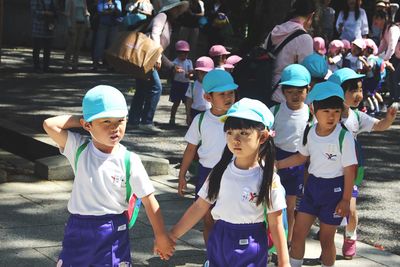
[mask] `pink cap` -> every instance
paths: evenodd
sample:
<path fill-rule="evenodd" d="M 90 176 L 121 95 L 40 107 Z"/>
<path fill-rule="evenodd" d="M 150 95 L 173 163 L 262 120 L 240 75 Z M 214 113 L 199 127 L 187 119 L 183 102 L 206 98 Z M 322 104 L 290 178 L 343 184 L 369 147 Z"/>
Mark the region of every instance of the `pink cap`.
<path fill-rule="evenodd" d="M 225 63 L 227 64 L 223 64 L 222 66 L 225 70 L 230 69 L 234 69 L 235 66 L 231 64 Z"/>
<path fill-rule="evenodd" d="M 211 47 L 209 51 L 209 56 L 212 57 L 224 55 L 228 55 L 231 54 L 231 53 L 227 51 L 225 47 L 221 45 L 215 45 Z"/>
<path fill-rule="evenodd" d="M 343 45 L 344 43 L 344 48 L 347 49 L 351 49 L 351 44 L 348 40 L 344 39 L 342 39 Z"/>
<path fill-rule="evenodd" d="M 356 39 L 351 43 L 353 44 L 360 48 L 360 49 L 364 50 L 366 48 L 366 44 L 364 40 L 365 39 Z"/>
<path fill-rule="evenodd" d="M 233 65 L 234 65 L 241 61 L 243 59 L 239 56 L 236 55 L 232 55 L 228 57 L 226 61 L 226 64 Z"/>
<path fill-rule="evenodd" d="M 340 40 L 334 40 L 330 42 L 328 50 L 329 52 L 334 53 L 340 52 L 343 47 L 344 49 L 344 45 L 342 41 Z"/>
<path fill-rule="evenodd" d="M 213 60 L 209 57 L 205 56 L 202 56 L 196 60 L 195 66 L 195 70 L 199 70 L 201 71 L 208 72 L 214 69 L 214 64 Z"/>
<path fill-rule="evenodd" d="M 313 43 L 314 51 L 315 51 L 322 54 L 326 54 L 325 40 L 323 38 L 319 37 L 314 37 L 313 39 Z"/>
<path fill-rule="evenodd" d="M 175 50 L 177 51 L 188 52 L 190 51 L 190 47 L 188 43 L 189 42 L 187 42 L 183 40 L 180 40 L 176 42 L 175 46 Z"/>
<path fill-rule="evenodd" d="M 365 42 L 366 48 L 371 48 L 373 50 L 373 54 L 376 55 L 378 52 L 378 48 L 375 42 L 371 39 L 365 39 L 364 42 Z"/>

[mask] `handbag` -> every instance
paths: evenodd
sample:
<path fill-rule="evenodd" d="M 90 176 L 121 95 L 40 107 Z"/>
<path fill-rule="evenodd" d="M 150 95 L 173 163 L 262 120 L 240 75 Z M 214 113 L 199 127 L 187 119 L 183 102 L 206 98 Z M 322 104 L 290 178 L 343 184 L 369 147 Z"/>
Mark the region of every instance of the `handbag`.
<path fill-rule="evenodd" d="M 105 53 L 106 60 L 118 73 L 129 74 L 136 78 L 147 79 L 149 73 L 154 67 L 157 61 L 160 57 L 163 51 L 162 47 L 142 32 L 134 31 L 124 31 L 126 32 L 121 32 Z"/>

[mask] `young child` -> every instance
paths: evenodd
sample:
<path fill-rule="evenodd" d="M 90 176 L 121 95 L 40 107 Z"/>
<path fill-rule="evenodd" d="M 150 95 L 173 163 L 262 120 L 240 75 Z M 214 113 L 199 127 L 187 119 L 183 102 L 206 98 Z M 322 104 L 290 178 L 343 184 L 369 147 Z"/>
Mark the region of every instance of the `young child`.
<path fill-rule="evenodd" d="M 225 70 L 224 68 L 224 64 L 226 64 L 227 56 L 231 54 L 229 51 L 227 51 L 225 47 L 221 45 L 215 45 L 211 47 L 209 51 L 209 56 L 213 59 L 215 68 L 218 69 Z"/>
<path fill-rule="evenodd" d="M 171 239 L 177 240 L 189 230 L 211 209 L 212 216 L 215 222 L 207 244 L 207 255 L 209 262 L 209 266 L 267 266 L 267 259 L 268 241 L 264 221 L 266 216 L 278 255 L 279 266 L 289 266 L 288 252 L 282 220 L 282 211 L 286 206 L 283 189 L 278 177 L 274 172 L 274 144 L 269 130 L 274 122 L 273 115 L 263 103 L 257 100 L 243 98 L 232 106 L 222 120 L 225 120 L 224 129 L 228 141 L 222 157 L 212 171 L 206 182 L 198 193 L 199 197 L 186 212 L 170 232 Z"/>
<path fill-rule="evenodd" d="M 306 68 L 298 64 L 291 64 L 283 70 L 280 83 L 286 102 L 273 106 L 270 111 L 274 114 L 274 123 L 272 127 L 276 134 L 274 138 L 274 142 L 276 146 L 276 159 L 279 160 L 289 157 L 297 152 L 298 143 L 301 142 L 300 138 L 309 120 L 310 114 L 308 106 L 304 104 L 311 80 L 310 74 Z M 302 193 L 304 178 L 304 165 L 282 169 L 278 171 L 283 186 L 286 192 L 287 215 L 288 221 L 288 243 L 290 244 L 292 237 L 295 215 L 295 211 L 297 196 Z M 320 56 L 316 54 L 312 55 Z"/>
<path fill-rule="evenodd" d="M 349 53 L 350 53 L 351 48 L 351 44 L 348 40 L 344 39 L 341 39 L 342 42 L 344 46 L 342 52 L 343 57 L 345 58 L 348 54 Z"/>
<path fill-rule="evenodd" d="M 344 43 L 340 40 L 334 40 L 330 42 L 328 49 L 328 53 L 327 57 L 328 67 L 331 72 L 333 72 L 341 68 L 342 68 L 343 61 L 343 57 L 342 52 L 344 48 Z"/>
<path fill-rule="evenodd" d="M 361 60 L 359 59 L 363 57 L 363 52 L 365 48 L 365 43 L 363 39 L 357 39 L 352 42 L 351 47 L 351 52 L 346 56 L 345 60 L 347 63 L 343 62 L 343 67 L 347 67 L 352 69 L 358 73 L 361 73 L 363 69 L 363 65 Z"/>
<path fill-rule="evenodd" d="M 305 248 L 305 240 L 315 219 L 319 217 L 320 225 L 320 240 L 322 251 L 321 258 L 322 266 L 334 266 L 336 257 L 334 239 L 337 228 L 348 215 L 357 162 L 354 139 L 350 133 L 343 129 L 339 123 L 341 118 L 344 96 L 342 88 L 335 83 L 327 81 L 316 85 L 306 98 L 306 102 L 311 105 L 314 115 L 318 121 L 314 126 L 306 127 L 298 148 L 299 153 L 283 160 L 277 162 L 278 169 L 304 164 L 309 158 L 310 164 L 308 169 L 309 175 L 301 202 L 296 217 L 290 251 L 290 262 L 292 267 L 302 266 Z"/>
<path fill-rule="evenodd" d="M 237 55 L 232 55 L 228 57 L 225 64 L 223 66 L 225 70 L 231 73 L 232 73 L 234 69 L 236 64 L 240 62 L 242 59 L 243 58 Z"/>
<path fill-rule="evenodd" d="M 310 55 L 304 58 L 304 59 L 301 63 L 301 65 L 305 67 L 311 75 L 311 82 L 309 83 L 311 91 L 315 84 L 325 81 L 326 77 L 329 75 L 328 71 L 328 66 L 326 61 L 324 57 L 316 53 L 314 53 Z"/>
<path fill-rule="evenodd" d="M 170 240 L 164 229 L 164 224 L 159 205 L 154 195 L 154 189 L 138 155 L 128 151 L 120 142 L 124 136 L 128 111 L 125 99 L 121 92 L 111 86 L 99 85 L 88 91 L 84 96 L 82 105 L 83 117 L 79 116 L 66 115 L 49 118 L 44 121 L 43 126 L 48 135 L 57 143 L 62 154 L 66 156 L 74 169 L 75 177 L 72 191 L 68 206 L 70 216 L 66 225 L 62 249 L 57 266 L 131 266 L 130 246 L 127 216 L 123 213 L 129 208 L 126 199 L 126 192 L 125 157 L 129 155 L 132 168 L 130 175 L 129 184 L 133 192 L 142 200 L 155 235 L 155 248 L 166 260 L 171 256 L 174 248 L 174 242 Z M 80 126 L 91 134 L 91 140 L 78 133 L 69 130 Z"/>
<path fill-rule="evenodd" d="M 211 108 L 211 104 L 204 97 L 204 90 L 202 84 L 203 79 L 206 74 L 214 68 L 214 64 L 211 58 L 204 56 L 197 59 L 195 66 L 196 79 L 192 86 L 189 87 L 186 93 L 186 103 L 185 101 L 186 109 L 186 119 L 187 125 L 191 124 L 194 117 L 198 114 L 207 110 Z"/>
<path fill-rule="evenodd" d="M 171 108 L 169 124 L 171 125 L 175 125 L 175 118 L 177 110 L 181 102 L 185 103 L 186 99 L 186 93 L 190 83 L 190 79 L 193 75 L 193 66 L 192 62 L 188 57 L 189 52 L 190 48 L 189 44 L 183 40 L 179 40 L 175 45 L 175 49 L 177 53 L 177 58 L 172 62 L 177 66 L 171 86 L 170 97 L 169 101 L 173 103 Z"/>
<path fill-rule="evenodd" d="M 313 46 L 314 52 L 322 56 L 325 56 L 326 52 L 325 41 L 322 37 L 314 37 L 313 40 Z"/>
<path fill-rule="evenodd" d="M 193 120 L 184 138 L 188 143 L 184 153 L 179 173 L 179 178 L 178 193 L 183 196 L 187 183 L 185 176 L 189 167 L 197 151 L 199 158 L 199 163 L 198 174 L 195 192 L 195 197 L 197 200 L 197 194 L 213 167 L 217 164 L 220 159 L 226 143 L 225 135 L 223 129 L 223 124 L 219 119 L 220 116 L 225 115 L 228 110 L 235 102 L 235 91 L 239 85 L 234 83 L 232 76 L 226 71 L 214 69 L 206 74 L 203 80 L 203 88 L 205 92 L 204 98 L 211 103 L 211 108 L 202 113 L 197 115 Z M 203 216 L 204 226 L 203 236 L 206 244 L 208 239 L 209 232 L 212 228 L 213 222 L 210 211 Z"/>
<path fill-rule="evenodd" d="M 393 107 L 388 108 L 385 119 L 379 120 L 370 116 L 363 112 L 359 112 L 357 109 L 363 98 L 362 81 L 363 75 L 359 74 L 348 68 L 344 68 L 335 72 L 329 79 L 329 81 L 335 82 L 343 88 L 344 94 L 344 111 L 342 115 L 341 121 L 353 136 L 355 139 L 360 132 L 383 131 L 389 128 L 396 118 L 397 109 Z M 356 252 L 356 243 L 357 235 L 356 231 L 358 222 L 358 216 L 356 208 L 356 199 L 358 195 L 358 185 L 354 185 L 352 196 L 350 203 L 350 214 L 348 223 L 346 227 L 345 236 L 342 250 L 343 256 L 347 259 L 352 259 Z M 364 177 L 356 177 L 361 180 Z M 359 152 L 363 152 L 360 149 Z"/>

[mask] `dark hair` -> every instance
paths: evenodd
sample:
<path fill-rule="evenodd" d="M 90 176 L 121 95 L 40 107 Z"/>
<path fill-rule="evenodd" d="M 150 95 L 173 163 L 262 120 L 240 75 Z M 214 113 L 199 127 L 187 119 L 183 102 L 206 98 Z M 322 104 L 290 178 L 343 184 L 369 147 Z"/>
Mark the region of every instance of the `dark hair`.
<path fill-rule="evenodd" d="M 392 21 L 392 18 L 390 13 L 389 13 L 385 10 L 377 10 L 374 14 L 374 16 L 372 17 L 382 19 L 385 21 L 384 26 L 382 32 L 385 33 L 385 31 L 394 25 L 396 24 Z"/>
<path fill-rule="evenodd" d="M 315 101 L 313 101 L 313 104 L 314 114 L 320 109 L 344 109 L 343 99 L 337 96 L 332 96 L 323 100 Z"/>
<path fill-rule="evenodd" d="M 361 78 L 354 78 L 356 79 L 351 79 L 344 81 L 341 85 L 342 88 L 344 92 L 345 92 L 352 89 L 358 88 L 358 82 L 361 81 Z"/>
<path fill-rule="evenodd" d="M 271 135 L 264 143 L 260 145 L 258 162 L 263 171 L 263 179 L 261 183 L 257 200 L 257 205 L 265 203 L 267 207 L 271 204 L 269 200 L 272 182 L 274 173 L 275 151 L 275 146 Z M 227 146 L 226 146 L 219 162 L 213 168 L 209 176 L 209 181 L 208 198 L 213 200 L 217 198 L 219 193 L 222 176 L 230 162 L 232 161 L 233 155 Z M 224 125 L 224 131 L 232 129 L 253 129 L 259 131 L 265 130 L 264 124 L 250 120 L 232 117 L 228 117 Z"/>
<path fill-rule="evenodd" d="M 291 19 L 299 16 L 303 17 L 308 16 L 316 11 L 316 7 L 315 2 L 314 0 L 296 0 L 293 4 L 291 9 L 289 13 L 288 19 Z"/>
<path fill-rule="evenodd" d="M 354 12 L 355 12 L 355 20 L 359 20 L 358 19 L 360 15 L 360 7 L 359 2 L 360 1 L 356 0 L 355 3 L 356 4 Z M 349 11 L 350 12 L 348 4 L 346 2 L 346 5 L 344 5 L 343 10 L 343 17 L 345 21 L 346 21 L 349 15 Z"/>

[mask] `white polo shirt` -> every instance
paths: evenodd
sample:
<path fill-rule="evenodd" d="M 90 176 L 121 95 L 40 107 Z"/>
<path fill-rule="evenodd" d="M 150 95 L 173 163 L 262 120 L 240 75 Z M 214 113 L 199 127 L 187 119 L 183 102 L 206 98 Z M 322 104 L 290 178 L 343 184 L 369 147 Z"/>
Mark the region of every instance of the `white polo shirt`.
<path fill-rule="evenodd" d="M 301 137 L 307 124 L 310 114 L 308 106 L 304 104 L 302 108 L 298 110 L 292 110 L 288 107 L 286 102 L 282 102 L 277 113 L 276 112 L 273 128 L 276 133 L 274 138 L 274 142 L 277 147 L 288 152 L 297 152 L 297 148 Z M 276 105 L 271 108 L 271 113 L 275 114 Z"/>
<path fill-rule="evenodd" d="M 198 145 L 201 140 L 201 145 L 198 150 L 199 161 L 204 167 L 208 168 L 212 168 L 218 163 L 221 158 L 224 149 L 226 145 L 226 138 L 224 130 L 223 132 L 224 123 L 220 122 L 220 117 L 213 115 L 210 110 L 206 110 L 202 121 L 200 126 L 202 128 L 199 132 L 199 124 L 200 114 L 197 115 L 193 120 L 185 136 L 185 140 L 189 143 L 194 145 Z"/>
<path fill-rule="evenodd" d="M 117 152 L 113 154 L 104 153 L 97 149 L 91 140 L 79 156 L 72 192 L 68 204 L 68 211 L 73 214 L 88 215 L 122 214 L 127 208 L 126 197 L 126 184 L 125 165 L 124 160 L 126 148 L 120 144 Z M 138 155 L 131 152 L 131 165 L 130 184 L 133 192 L 140 198 L 144 197 L 154 192 L 154 188 L 148 176 Z M 69 131 L 66 145 L 64 149 L 61 153 L 65 156 L 74 168 L 77 148 L 85 142 L 87 138 L 77 133 Z"/>
<path fill-rule="evenodd" d="M 208 200 L 208 178 L 198 193 L 199 197 L 205 200 L 211 204 L 216 204 L 211 211 L 214 220 L 223 220 L 230 223 L 237 224 L 246 224 L 264 222 L 264 205 L 256 205 L 258 195 L 263 177 L 263 170 L 258 166 L 247 170 L 243 170 L 236 167 L 233 160 L 223 174 L 221 181 L 220 190 L 217 199 L 213 201 Z M 267 208 L 267 213 L 272 213 L 286 208 L 285 191 L 281 183 L 278 175 L 274 174 L 270 196 L 270 207 Z"/>
<path fill-rule="evenodd" d="M 301 141 L 299 144 L 298 151 L 305 156 L 310 156 L 310 164 L 308 172 L 319 178 L 333 178 L 344 175 L 343 168 L 352 165 L 357 164 L 356 152 L 354 139 L 350 132 L 347 131 L 344 137 L 342 149 L 342 153 L 340 152 L 339 137 L 342 128 L 339 123 L 330 135 L 322 137 L 317 135 L 316 130 L 317 124 L 310 129 L 307 138 L 307 143 L 304 147 Z M 302 134 L 301 140 L 303 140 L 303 136 Z"/>

